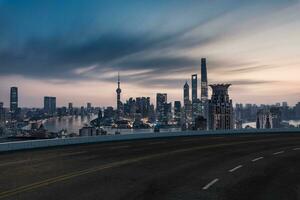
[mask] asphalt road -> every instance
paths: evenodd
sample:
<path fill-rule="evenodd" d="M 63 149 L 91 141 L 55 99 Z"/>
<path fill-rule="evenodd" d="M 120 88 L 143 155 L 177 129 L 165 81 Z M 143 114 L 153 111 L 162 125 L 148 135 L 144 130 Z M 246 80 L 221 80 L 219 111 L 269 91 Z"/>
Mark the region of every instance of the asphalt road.
<path fill-rule="evenodd" d="M 226 199 L 235 200 L 248 199 L 279 200 L 300 199 L 300 134 L 279 134 L 275 135 L 214 136 L 188 137 L 105 143 L 60 147 L 55 148 L 20 151 L 0 154 L 0 199 L 25 200 L 76 200 L 81 199 L 85 200 L 94 199 L 107 200 L 122 199 L 126 200 L 135 199 L 139 200 L 146 199 L 153 199 L 157 200 L 164 199 Z"/>

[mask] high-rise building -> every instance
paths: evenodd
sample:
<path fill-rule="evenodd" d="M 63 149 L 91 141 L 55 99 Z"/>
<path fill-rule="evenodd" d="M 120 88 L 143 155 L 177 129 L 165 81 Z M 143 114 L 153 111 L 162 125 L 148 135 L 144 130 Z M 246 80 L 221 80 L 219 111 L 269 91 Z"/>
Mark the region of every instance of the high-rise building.
<path fill-rule="evenodd" d="M 167 102 L 167 94 L 165 93 L 157 93 L 156 98 L 156 106 L 157 120 L 161 122 L 162 121 L 163 121 L 165 111 L 164 113 L 164 107 L 165 109 L 164 104 L 168 103 Z"/>
<path fill-rule="evenodd" d="M 235 120 L 238 121 L 243 119 L 243 104 L 239 104 L 237 103 L 235 107 L 235 111 L 234 109 L 235 113 L 234 111 L 235 116 Z"/>
<path fill-rule="evenodd" d="M 148 121 L 152 123 L 154 123 L 156 119 L 155 110 L 155 108 L 153 104 L 150 104 L 149 113 Z"/>
<path fill-rule="evenodd" d="M 201 100 L 203 108 L 203 114 L 204 118 L 208 119 L 208 85 L 207 73 L 206 58 L 202 58 L 201 61 Z M 208 122 L 210 120 L 207 120 L 207 121 Z"/>
<path fill-rule="evenodd" d="M 10 111 L 15 118 L 15 116 L 18 110 L 18 88 L 16 87 L 11 87 L 10 90 Z"/>
<path fill-rule="evenodd" d="M 172 103 L 167 103 L 167 102 L 163 104 L 163 111 L 162 120 L 160 120 L 164 123 L 163 124 L 167 125 L 172 118 Z"/>
<path fill-rule="evenodd" d="M 121 108 L 122 110 L 122 103 L 120 97 L 121 99 L 121 94 L 120 81 L 120 77 L 118 73 L 118 86 L 116 90 L 117 96 L 117 118 L 119 119 L 121 117 L 122 113 Z"/>
<path fill-rule="evenodd" d="M 52 97 L 46 96 L 44 98 L 44 112 L 50 115 L 51 115 L 55 114 L 56 110 L 56 97 Z"/>
<path fill-rule="evenodd" d="M 197 89 L 198 91 L 197 84 L 197 74 L 193 74 L 191 78 L 192 88 L 192 103 L 194 103 L 197 99 Z"/>
<path fill-rule="evenodd" d="M 300 102 L 298 102 L 295 106 L 294 110 L 295 108 L 295 117 L 296 119 L 300 119 Z"/>
<path fill-rule="evenodd" d="M 147 117 L 149 116 L 150 108 L 150 97 L 138 97 L 140 98 L 136 98 L 136 100 L 137 112 L 141 113 L 142 118 L 143 117 Z"/>
<path fill-rule="evenodd" d="M 286 102 L 282 102 L 282 107 L 288 107 L 288 103 Z"/>
<path fill-rule="evenodd" d="M 273 107 L 269 108 L 264 108 L 260 109 L 257 113 L 256 128 L 259 129 L 265 129 L 280 128 L 281 126 L 281 112 L 279 108 L 277 107 Z"/>
<path fill-rule="evenodd" d="M 242 129 L 243 119 L 243 104 L 239 104 L 237 103 L 234 110 L 234 114 L 235 128 L 238 129 Z"/>
<path fill-rule="evenodd" d="M 196 117 L 201 116 L 203 116 L 204 110 L 202 101 L 199 100 L 201 99 L 196 99 L 192 104 L 192 113 L 193 121 L 194 121 Z"/>
<path fill-rule="evenodd" d="M 5 112 L 4 103 L 2 102 L 0 102 L 0 125 L 5 123 L 6 119 L 5 116 Z"/>
<path fill-rule="evenodd" d="M 73 107 L 73 103 L 69 102 L 68 105 L 68 113 L 71 115 L 75 114 L 74 113 Z"/>
<path fill-rule="evenodd" d="M 188 105 L 190 100 L 189 99 L 189 86 L 187 82 L 184 84 L 183 90 L 184 89 L 183 95 L 184 97 L 184 105 L 186 108 L 186 105 Z"/>
<path fill-rule="evenodd" d="M 233 113 L 232 100 L 229 98 L 228 89 L 230 86 L 230 84 L 217 84 L 215 85 L 210 85 L 213 91 L 212 94 L 211 100 L 209 100 L 209 105 L 208 109 L 209 117 L 208 116 L 209 124 L 209 129 L 212 130 L 218 130 L 233 129 Z"/>
<path fill-rule="evenodd" d="M 181 119 L 181 102 L 179 101 L 175 101 L 174 104 L 174 116 L 175 122 L 178 124 L 176 125 L 180 125 Z"/>
<path fill-rule="evenodd" d="M 91 109 L 92 107 L 92 105 L 89 101 L 87 104 L 87 109 Z"/>
<path fill-rule="evenodd" d="M 192 106 L 191 102 L 189 98 L 189 86 L 187 82 L 184 85 L 183 90 L 184 102 L 184 106 L 182 116 L 182 121 L 181 119 L 182 125 L 182 129 L 187 129 L 192 120 L 191 118 L 192 116 Z"/>
<path fill-rule="evenodd" d="M 108 119 L 112 119 L 114 116 L 114 111 L 113 107 L 109 106 L 111 107 L 106 107 L 108 108 L 104 109 L 104 114 L 103 118 Z"/>
<path fill-rule="evenodd" d="M 207 71 L 206 62 L 206 58 L 202 58 L 201 61 L 201 99 L 202 101 L 206 101 L 208 98 L 208 88 Z"/>
<path fill-rule="evenodd" d="M 92 105 L 89 101 L 87 104 L 87 113 L 91 113 L 92 111 Z"/>
<path fill-rule="evenodd" d="M 195 130 L 207 130 L 207 119 L 202 116 L 198 116 L 195 118 L 195 122 L 193 128 Z"/>

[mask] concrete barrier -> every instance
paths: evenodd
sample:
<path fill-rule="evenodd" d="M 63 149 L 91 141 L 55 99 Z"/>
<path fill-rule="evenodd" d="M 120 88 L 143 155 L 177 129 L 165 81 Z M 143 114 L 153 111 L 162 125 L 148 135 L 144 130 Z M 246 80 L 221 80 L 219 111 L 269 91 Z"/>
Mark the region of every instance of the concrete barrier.
<path fill-rule="evenodd" d="M 135 140 L 141 139 L 162 138 L 171 137 L 194 136 L 220 135 L 228 135 L 228 136 L 232 135 L 255 134 L 261 134 L 266 133 L 264 134 L 293 133 L 300 133 L 300 129 L 296 128 L 291 129 L 253 129 L 231 130 L 204 131 L 188 131 L 172 132 L 150 133 L 142 133 L 118 135 L 88 136 L 90 137 L 76 137 L 72 138 L 54 139 L 33 140 L 27 141 L 18 141 L 12 142 L 0 143 L 0 152 L 9 151 L 28 149 L 43 148 L 57 146 L 94 143 L 114 141 Z"/>

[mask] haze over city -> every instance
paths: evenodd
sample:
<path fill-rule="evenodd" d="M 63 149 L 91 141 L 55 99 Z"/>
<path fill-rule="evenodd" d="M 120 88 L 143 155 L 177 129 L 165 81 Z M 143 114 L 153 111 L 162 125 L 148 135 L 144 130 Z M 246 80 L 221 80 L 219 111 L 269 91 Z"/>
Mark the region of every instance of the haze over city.
<path fill-rule="evenodd" d="M 206 57 L 209 83 L 231 83 L 230 94 L 234 102 L 247 103 L 272 103 L 286 101 L 290 104 L 294 104 L 298 101 L 300 85 L 300 55 L 300 18 L 299 14 L 300 4 L 298 0 L 284 1 L 275 0 L 265 1 L 166 1 L 162 2 L 144 1 L 76 1 L 0 0 L 0 98 L 7 106 L 9 101 L 9 87 L 18 86 L 20 106 L 42 107 L 44 96 L 57 96 L 57 105 L 65 105 L 70 101 L 79 106 L 91 101 L 94 105 L 115 106 L 115 91 L 118 71 L 121 75 L 122 89 L 122 100 L 134 96 L 148 96 L 154 99 L 157 92 L 166 92 L 170 101 L 182 99 L 182 86 L 192 73 L 200 73 L 200 57 Z"/>

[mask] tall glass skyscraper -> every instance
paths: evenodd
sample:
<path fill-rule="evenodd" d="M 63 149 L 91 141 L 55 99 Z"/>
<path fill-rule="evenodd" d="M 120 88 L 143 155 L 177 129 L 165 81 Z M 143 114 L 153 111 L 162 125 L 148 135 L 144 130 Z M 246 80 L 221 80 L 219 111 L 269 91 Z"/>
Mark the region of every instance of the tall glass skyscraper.
<path fill-rule="evenodd" d="M 18 88 L 16 87 L 11 87 L 10 92 L 10 110 L 13 115 L 15 115 L 17 113 L 18 107 Z"/>
<path fill-rule="evenodd" d="M 47 114 L 52 115 L 56 112 L 56 97 L 50 97 L 46 96 L 45 98 L 44 96 L 44 110 Z"/>
<path fill-rule="evenodd" d="M 191 78 L 192 78 L 191 83 L 192 81 L 192 103 L 195 103 L 197 99 L 197 74 L 193 74 Z"/>
<path fill-rule="evenodd" d="M 156 106 L 157 120 L 161 122 L 163 121 L 164 117 L 165 104 L 167 104 L 167 94 L 165 93 L 157 93 L 156 98 Z"/>
<path fill-rule="evenodd" d="M 201 61 L 201 99 L 202 101 L 206 101 L 208 98 L 208 86 L 207 75 L 206 58 L 202 58 Z"/>
<path fill-rule="evenodd" d="M 189 86 L 187 82 L 186 82 L 183 88 L 184 92 L 183 90 L 184 102 L 184 106 L 186 107 L 189 103 Z"/>
<path fill-rule="evenodd" d="M 201 100 L 203 108 L 203 114 L 204 118 L 208 119 L 208 86 L 207 73 L 206 58 L 202 58 L 201 61 Z M 208 123 L 208 120 L 207 121 Z"/>

